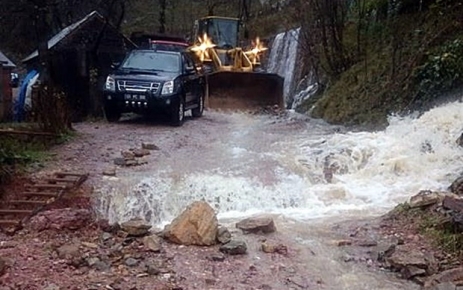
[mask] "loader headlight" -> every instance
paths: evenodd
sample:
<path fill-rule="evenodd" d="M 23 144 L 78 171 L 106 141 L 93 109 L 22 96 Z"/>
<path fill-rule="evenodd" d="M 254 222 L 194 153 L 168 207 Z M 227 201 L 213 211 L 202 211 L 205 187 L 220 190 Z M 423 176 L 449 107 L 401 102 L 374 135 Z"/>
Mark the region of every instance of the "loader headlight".
<path fill-rule="evenodd" d="M 105 89 L 108 91 L 115 92 L 115 82 L 114 78 L 113 78 L 110 76 L 108 76 L 105 83 Z"/>
<path fill-rule="evenodd" d="M 174 81 L 168 81 L 164 83 L 162 90 L 161 95 L 165 95 L 172 94 L 174 91 Z"/>

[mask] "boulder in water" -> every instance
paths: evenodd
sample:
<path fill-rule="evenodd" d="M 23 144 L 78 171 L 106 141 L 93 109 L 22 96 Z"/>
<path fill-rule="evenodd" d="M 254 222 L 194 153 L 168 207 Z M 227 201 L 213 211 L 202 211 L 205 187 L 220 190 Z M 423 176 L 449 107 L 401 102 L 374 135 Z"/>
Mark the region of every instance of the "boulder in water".
<path fill-rule="evenodd" d="M 207 202 L 201 201 L 196 201 L 187 207 L 178 217 L 173 220 L 171 224 L 167 226 L 164 232 L 164 237 L 174 243 L 185 245 L 194 245 L 207 246 L 216 244 L 216 241 L 218 229 L 218 221 L 214 210 Z"/>

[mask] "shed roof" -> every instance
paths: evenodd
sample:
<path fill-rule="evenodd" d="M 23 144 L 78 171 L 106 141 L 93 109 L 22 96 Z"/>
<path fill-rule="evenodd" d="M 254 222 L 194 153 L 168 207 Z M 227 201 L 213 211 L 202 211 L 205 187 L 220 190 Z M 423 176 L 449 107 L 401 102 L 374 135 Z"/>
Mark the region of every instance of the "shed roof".
<path fill-rule="evenodd" d="M 0 51 L 0 63 L 3 64 L 4 67 L 14 68 L 17 66 L 9 59 Z"/>
<path fill-rule="evenodd" d="M 104 19 L 102 15 L 96 11 L 93 11 L 80 20 L 66 27 L 56 34 L 50 39 L 48 41 L 48 48 L 49 50 L 53 48 L 68 37 L 71 34 L 75 31 L 84 26 L 84 24 L 95 18 L 100 19 L 104 24 Z M 23 62 L 27 62 L 37 57 L 38 57 L 38 50 L 36 50 L 28 56 L 21 61 Z M 122 37 L 126 39 L 126 41 L 131 43 L 131 41 L 127 38 L 121 34 Z"/>

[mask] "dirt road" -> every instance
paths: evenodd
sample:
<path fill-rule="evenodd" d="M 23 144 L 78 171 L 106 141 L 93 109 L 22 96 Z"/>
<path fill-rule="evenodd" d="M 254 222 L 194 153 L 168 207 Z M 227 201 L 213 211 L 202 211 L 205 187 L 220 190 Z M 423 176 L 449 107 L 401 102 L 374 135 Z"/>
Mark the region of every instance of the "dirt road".
<path fill-rule="evenodd" d="M 93 188 L 92 204 L 98 215 L 113 222 L 122 222 L 134 217 L 141 217 L 158 227 L 168 222 L 194 200 L 206 200 L 217 210 L 221 223 L 231 229 L 233 236 L 243 239 L 248 243 L 248 255 L 213 259 L 218 252 L 217 247 L 204 248 L 176 246 L 164 242 L 162 254 L 146 253 L 140 240 L 127 242 L 124 238 L 113 235 L 103 239 L 103 233 L 93 227 L 76 232 L 26 232 L 12 238 L 3 238 L 21 244 L 16 248 L 0 250 L 3 255 L 13 260 L 13 265 L 5 284 L 12 289 L 414 289 L 415 286 L 369 269 L 365 264 L 347 264 L 342 257 L 343 251 L 332 241 L 338 237 L 330 230 L 335 217 L 327 223 L 327 217 L 338 211 L 336 200 L 342 198 L 335 192 L 321 195 L 324 199 L 323 203 L 304 190 L 318 184 L 328 184 L 323 159 L 316 163 L 302 157 L 301 152 L 307 139 L 319 144 L 321 137 L 343 130 L 296 114 L 282 113 L 261 115 L 212 112 L 208 111 L 201 119 L 188 119 L 182 128 L 173 128 L 160 121 L 128 118 L 114 125 L 104 122 L 88 122 L 75 125 L 76 136 L 72 141 L 53 149 L 54 156 L 36 176 L 60 170 L 90 172 L 90 177 L 86 184 Z M 279 230 L 270 236 L 244 235 L 234 229 L 234 221 L 256 213 L 272 214 Z M 97 246 L 80 252 L 87 259 L 96 258 L 107 266 L 97 270 L 93 267 L 70 266 L 56 258 L 56 249 L 67 244 L 81 245 L 82 241 Z M 124 152 L 142 148 L 143 143 L 150 145 L 149 155 L 137 158 L 128 166 L 118 165 Z M 288 255 L 262 253 L 260 246 L 265 239 L 269 243 L 285 245 L 288 249 Z M 106 259 L 113 246 L 107 244 L 108 238 L 114 244 L 124 244 L 125 254 L 119 259 Z M 161 272 L 146 274 L 149 265 L 161 261 L 164 265 Z M 132 264 L 125 261 L 131 257 L 137 261 Z M 28 254 L 17 254 L 16 249 Z"/>

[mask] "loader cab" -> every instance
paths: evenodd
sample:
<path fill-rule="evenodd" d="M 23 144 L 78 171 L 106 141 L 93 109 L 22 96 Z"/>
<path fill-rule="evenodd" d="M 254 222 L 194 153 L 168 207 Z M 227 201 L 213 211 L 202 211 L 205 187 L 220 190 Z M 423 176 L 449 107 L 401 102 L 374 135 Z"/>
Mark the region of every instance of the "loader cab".
<path fill-rule="evenodd" d="M 216 47 L 220 49 L 230 49 L 234 48 L 238 46 L 239 30 L 240 20 L 236 18 L 209 16 L 195 21 L 195 26 L 194 30 L 195 40 L 203 36 L 205 32 L 216 46 Z"/>

